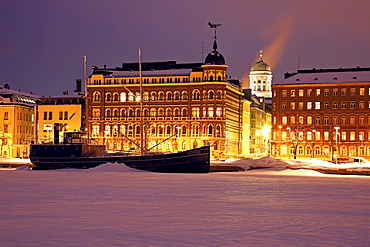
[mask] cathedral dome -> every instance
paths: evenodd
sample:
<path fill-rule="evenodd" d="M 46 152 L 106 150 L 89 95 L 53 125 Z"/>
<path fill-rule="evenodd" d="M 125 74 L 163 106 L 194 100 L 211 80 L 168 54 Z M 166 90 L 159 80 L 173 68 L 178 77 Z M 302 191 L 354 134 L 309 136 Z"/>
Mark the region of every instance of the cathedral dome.
<path fill-rule="evenodd" d="M 263 51 L 261 49 L 260 51 L 260 57 L 259 61 L 254 64 L 251 68 L 251 71 L 270 71 L 271 73 L 271 68 L 268 64 L 263 61 L 262 56 Z"/>
<path fill-rule="evenodd" d="M 215 39 L 213 47 L 213 51 L 208 54 L 205 60 L 205 64 L 223 65 L 225 65 L 225 60 L 222 54 L 220 54 L 217 50 L 217 43 Z"/>
<path fill-rule="evenodd" d="M 269 65 L 261 60 L 257 62 L 252 66 L 251 71 L 271 71 L 271 69 Z"/>

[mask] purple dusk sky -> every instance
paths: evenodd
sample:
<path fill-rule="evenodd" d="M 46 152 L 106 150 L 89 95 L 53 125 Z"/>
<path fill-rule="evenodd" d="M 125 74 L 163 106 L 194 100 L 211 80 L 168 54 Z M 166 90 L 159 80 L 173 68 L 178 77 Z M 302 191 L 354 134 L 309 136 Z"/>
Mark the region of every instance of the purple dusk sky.
<path fill-rule="evenodd" d="M 142 50 L 142 62 L 175 60 L 179 63 L 200 62 L 212 48 L 214 33 L 206 23 L 223 23 L 218 29 L 218 51 L 225 56 L 229 76 L 241 79 L 257 59 L 259 50 L 264 49 L 264 60 L 273 68 L 274 82 L 282 81 L 284 72 L 293 72 L 297 70 L 300 55 L 300 69 L 352 67 L 370 67 L 370 0 L 364 0 L 200 0 L 31 0 L 1 0 L 0 5 L 0 50 L 0 85 L 10 84 L 12 89 L 35 93 L 46 96 L 62 94 L 63 90 L 73 91 L 75 87 L 75 79 L 83 76 L 82 55 L 87 55 L 88 75 L 92 65 L 114 67 L 121 66 L 121 62 L 137 62 L 138 48 Z"/>

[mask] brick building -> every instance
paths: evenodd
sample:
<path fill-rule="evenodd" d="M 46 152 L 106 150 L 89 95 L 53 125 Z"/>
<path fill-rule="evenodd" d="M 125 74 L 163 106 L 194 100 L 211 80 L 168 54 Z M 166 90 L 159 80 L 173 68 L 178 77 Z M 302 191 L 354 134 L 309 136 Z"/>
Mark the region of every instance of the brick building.
<path fill-rule="evenodd" d="M 362 156 L 370 159 L 370 68 L 357 68 L 343 69 L 298 70 L 297 73 L 286 74 L 283 81 L 272 86 L 273 97 L 272 102 L 272 138 L 271 142 L 273 153 L 276 157 L 287 158 L 318 158 L 328 160 L 332 160 L 338 157 Z"/>

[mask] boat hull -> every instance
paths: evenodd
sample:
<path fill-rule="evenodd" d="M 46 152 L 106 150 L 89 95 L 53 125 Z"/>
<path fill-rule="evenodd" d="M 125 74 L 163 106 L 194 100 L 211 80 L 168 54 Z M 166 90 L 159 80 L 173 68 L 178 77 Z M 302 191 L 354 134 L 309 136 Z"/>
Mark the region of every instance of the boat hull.
<path fill-rule="evenodd" d="M 115 155 L 107 156 L 93 156 L 83 157 L 85 156 L 76 157 L 73 155 L 58 157 L 48 157 L 44 154 L 40 154 L 36 151 L 38 146 L 43 144 L 36 144 L 31 147 L 31 155 L 30 160 L 35 165 L 35 169 L 50 169 L 73 168 L 78 168 L 83 169 L 95 167 L 102 164 L 110 162 L 111 163 L 123 163 L 128 166 L 137 169 L 155 172 L 172 173 L 208 173 L 210 170 L 210 147 L 208 146 L 198 148 L 181 152 L 168 154 L 161 154 L 141 156 L 113 156 Z"/>

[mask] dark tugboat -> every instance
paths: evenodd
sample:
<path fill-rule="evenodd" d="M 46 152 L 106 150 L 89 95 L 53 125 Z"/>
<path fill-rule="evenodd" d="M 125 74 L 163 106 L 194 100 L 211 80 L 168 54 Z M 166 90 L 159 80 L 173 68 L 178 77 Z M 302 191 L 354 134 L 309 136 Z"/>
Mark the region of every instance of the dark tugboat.
<path fill-rule="evenodd" d="M 105 152 L 105 145 L 98 145 L 94 140 L 83 138 L 84 133 L 80 132 L 65 132 L 63 142 L 59 144 L 58 138 L 54 138 L 54 143 L 48 144 L 31 144 L 30 160 L 36 167 L 33 169 L 49 169 L 72 168 L 92 168 L 105 163 L 112 162 L 123 163 L 128 166 L 133 168 L 155 172 L 172 173 L 208 173 L 210 169 L 210 147 L 208 146 L 198 148 L 176 153 L 144 155 L 133 155 L 129 153 L 113 153 L 109 154 Z M 54 135 L 56 136 L 60 135 L 56 129 Z"/>

